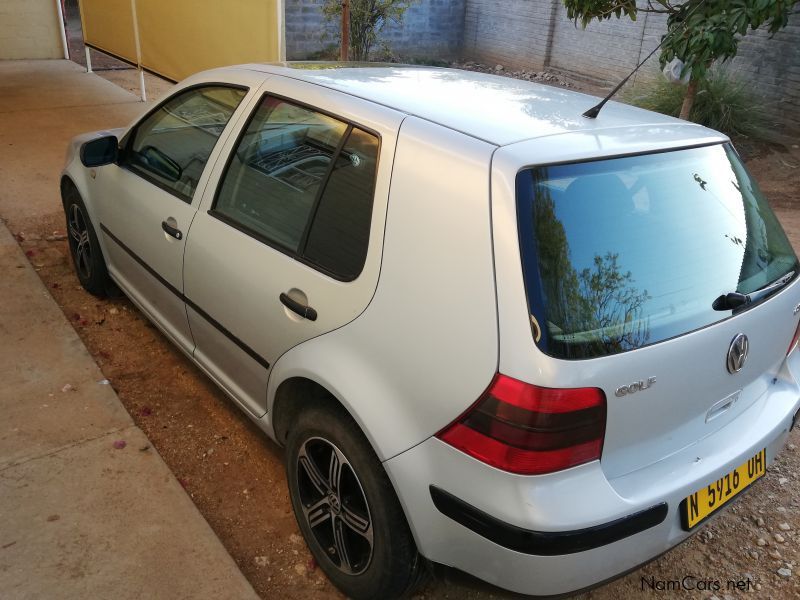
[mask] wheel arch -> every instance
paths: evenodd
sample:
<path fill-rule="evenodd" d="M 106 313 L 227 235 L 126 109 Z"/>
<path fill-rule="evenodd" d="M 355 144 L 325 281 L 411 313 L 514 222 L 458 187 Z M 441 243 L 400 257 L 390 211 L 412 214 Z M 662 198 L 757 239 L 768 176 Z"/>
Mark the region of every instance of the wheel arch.
<path fill-rule="evenodd" d="M 78 161 L 78 166 L 76 167 L 74 162 L 68 165 L 62 172 L 59 182 L 59 189 L 61 198 L 62 208 L 66 215 L 66 208 L 65 191 L 71 186 L 77 193 L 80 197 L 86 209 L 87 215 L 91 222 L 98 240 L 103 257 L 108 257 L 108 250 L 104 236 L 100 232 L 100 221 L 92 195 L 89 191 L 89 185 L 88 176 Z"/>
<path fill-rule="evenodd" d="M 323 563 L 331 556 L 325 551 L 329 541 L 315 536 L 308 523 L 304 520 L 302 506 L 306 506 L 300 487 L 298 451 L 300 447 L 298 439 L 304 444 L 312 439 L 327 443 L 343 453 L 352 470 L 368 511 L 366 518 L 367 523 L 390 523 L 379 539 L 384 540 L 383 550 L 376 550 L 370 541 L 370 561 L 382 555 L 384 561 L 394 556 L 394 563 L 385 563 L 378 570 L 381 579 L 376 582 L 374 570 L 367 582 L 371 590 L 367 593 L 362 583 L 356 583 L 348 595 L 352 597 L 403 597 L 427 576 L 427 563 L 418 550 L 418 543 L 407 512 L 390 475 L 383 465 L 372 440 L 356 418 L 337 397 L 322 384 L 307 376 L 295 375 L 282 380 L 275 391 L 272 412 L 274 417 L 273 434 L 282 444 L 287 445 L 286 454 L 287 481 L 291 500 L 301 531 L 321 566 L 337 586 L 347 585 L 346 580 L 338 580 L 337 573 L 330 573 Z M 310 420 L 299 419 L 307 426 L 324 429 L 322 433 L 315 431 L 311 436 L 296 438 L 304 433 L 302 427 L 293 436 L 291 424 L 294 419 L 305 414 L 314 418 Z M 346 432 L 345 441 L 349 438 L 352 444 L 341 445 L 342 438 L 335 435 L 336 431 Z M 326 425 L 334 434 L 332 438 L 325 434 Z M 336 493 L 342 507 L 347 503 Z M 384 518 L 375 516 L 380 512 L 384 512 Z M 362 459 L 357 463 L 352 460 L 358 456 Z M 356 464 L 367 468 L 357 469 Z M 365 484 L 372 479 L 372 486 Z M 374 589 L 377 583 L 382 589 Z M 369 488 L 373 494 L 366 495 Z M 355 575 L 365 574 L 364 570 Z"/>
<path fill-rule="evenodd" d="M 322 404 L 335 406 L 339 410 L 344 412 L 352 418 L 350 413 L 332 392 L 316 381 L 304 376 L 292 376 L 282 381 L 276 389 L 270 413 L 274 438 L 281 446 L 285 445 L 292 426 L 303 409 Z"/>
<path fill-rule="evenodd" d="M 70 187 L 74 188 L 80 195 L 80 190 L 71 176 L 65 173 L 61 177 L 59 186 L 62 204 L 62 208 L 66 209 L 65 191 Z M 83 197 L 83 194 L 80 196 Z"/>
<path fill-rule="evenodd" d="M 273 366 L 267 389 L 267 412 L 264 418 L 264 429 L 282 445 L 285 441 L 293 418 L 312 402 L 332 402 L 351 418 L 366 437 L 380 461 L 384 461 L 406 450 L 431 434 L 424 415 L 416 414 L 403 389 L 396 386 L 384 376 L 375 357 L 358 344 L 343 343 L 337 334 L 343 330 L 339 330 L 302 343 L 281 356 Z"/>
<path fill-rule="evenodd" d="M 83 173 L 79 171 L 77 173 L 72 170 L 65 170 L 60 179 L 59 187 L 61 198 L 62 208 L 66 210 L 66 203 L 65 194 L 68 188 L 73 188 L 80 197 L 96 230 L 98 225 L 94 208 Z"/>

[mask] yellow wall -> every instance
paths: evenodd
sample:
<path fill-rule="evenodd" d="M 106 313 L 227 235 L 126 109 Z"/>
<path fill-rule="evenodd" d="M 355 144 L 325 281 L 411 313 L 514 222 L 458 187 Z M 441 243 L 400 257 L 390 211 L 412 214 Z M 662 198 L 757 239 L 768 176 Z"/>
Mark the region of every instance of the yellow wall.
<path fill-rule="evenodd" d="M 279 43 L 278 0 L 229 0 L 222 2 L 215 0 L 136 0 L 141 51 L 141 66 L 174 80 L 180 80 L 193 73 L 215 67 L 248 62 L 279 61 L 280 52 Z M 136 63 L 136 52 L 129 0 L 80 0 L 85 39 L 89 44 Z"/>
<path fill-rule="evenodd" d="M 142 48 L 142 64 L 147 68 L 176 80 L 205 69 L 239 63 L 278 60 L 276 19 L 277 9 L 275 0 L 229 0 L 225 2 L 209 0 L 136 0 Z"/>
<path fill-rule="evenodd" d="M 131 62 L 136 63 L 136 53 L 131 4 L 131 0 L 79 0 L 83 33 L 84 39 L 88 44 Z"/>
<path fill-rule="evenodd" d="M 59 29 L 60 25 L 55 0 L 0 0 L 0 59 L 40 59 L 65 58 Z"/>

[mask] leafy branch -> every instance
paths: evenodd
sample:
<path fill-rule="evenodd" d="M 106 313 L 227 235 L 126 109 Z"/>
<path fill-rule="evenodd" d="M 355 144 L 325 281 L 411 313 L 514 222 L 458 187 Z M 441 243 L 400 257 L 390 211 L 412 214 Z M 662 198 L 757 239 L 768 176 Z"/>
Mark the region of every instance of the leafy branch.
<path fill-rule="evenodd" d="M 676 58 L 684 62 L 684 73 L 691 72 L 691 77 L 681 117 L 688 118 L 694 101 L 698 81 L 705 78 L 708 69 L 716 62 L 731 59 L 737 55 L 739 41 L 749 32 L 764 26 L 773 35 L 787 25 L 795 5 L 800 4 L 800 0 L 686 0 L 682 2 L 667 0 L 650 0 L 639 6 L 636 0 L 563 0 L 569 18 L 585 27 L 591 22 L 626 17 L 635 21 L 639 13 L 667 14 L 667 32 L 664 37 L 660 58 L 661 67 Z"/>

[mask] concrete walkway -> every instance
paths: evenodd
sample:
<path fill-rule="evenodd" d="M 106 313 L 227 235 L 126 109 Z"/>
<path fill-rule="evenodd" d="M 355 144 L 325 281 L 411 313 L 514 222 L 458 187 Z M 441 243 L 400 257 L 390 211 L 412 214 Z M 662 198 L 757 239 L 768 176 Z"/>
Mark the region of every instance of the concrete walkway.
<path fill-rule="evenodd" d="M 95 74 L 89 74 L 77 64 L 64 60 L 40 60 L 36 61 L 0 61 L 0 215 L 9 225 L 12 231 L 19 231 L 60 210 L 58 184 L 68 142 L 74 136 L 83 132 L 125 126 L 141 115 L 151 104 L 143 103 L 133 94 Z M 170 87 L 162 85 L 158 92 L 162 92 Z M 159 94 L 152 94 L 151 98 L 156 99 Z"/>
<path fill-rule="evenodd" d="M 4 599 L 247 599 L 257 596 L 169 469 L 133 421 L 40 280 L 6 227 L 0 222 L 0 476 L 0 596 Z M 59 211 L 57 181 L 67 139 L 80 131 L 124 124 L 144 108 L 133 96 L 65 61 L 18 61 L 0 64 L 0 218 L 22 224 Z"/>

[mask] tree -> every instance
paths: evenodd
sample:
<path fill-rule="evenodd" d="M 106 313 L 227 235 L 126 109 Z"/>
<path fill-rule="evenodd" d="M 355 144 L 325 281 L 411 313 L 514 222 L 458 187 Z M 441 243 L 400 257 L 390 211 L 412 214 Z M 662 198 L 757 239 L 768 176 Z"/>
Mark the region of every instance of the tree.
<path fill-rule="evenodd" d="M 635 21 L 639 12 L 668 15 L 666 32 L 660 58 L 662 68 L 676 57 L 684 63 L 684 73 L 692 71 L 680 116 L 687 120 L 691 113 L 699 81 L 703 79 L 713 62 L 729 60 L 736 55 L 740 38 L 765 24 L 772 35 L 787 25 L 792 9 L 800 0 L 683 0 L 640 0 L 637 6 L 637 0 L 563 0 L 569 18 L 581 23 L 584 28 L 593 20 L 602 21 L 613 17 L 620 18 L 626 16 Z"/>
<path fill-rule="evenodd" d="M 389 21 L 401 23 L 405 13 L 416 0 L 350 0 L 350 59 L 358 61 L 368 61 L 370 51 L 377 40 L 380 32 Z M 325 0 L 322 9 L 325 18 L 330 21 L 340 21 L 342 12 L 342 0 Z"/>

